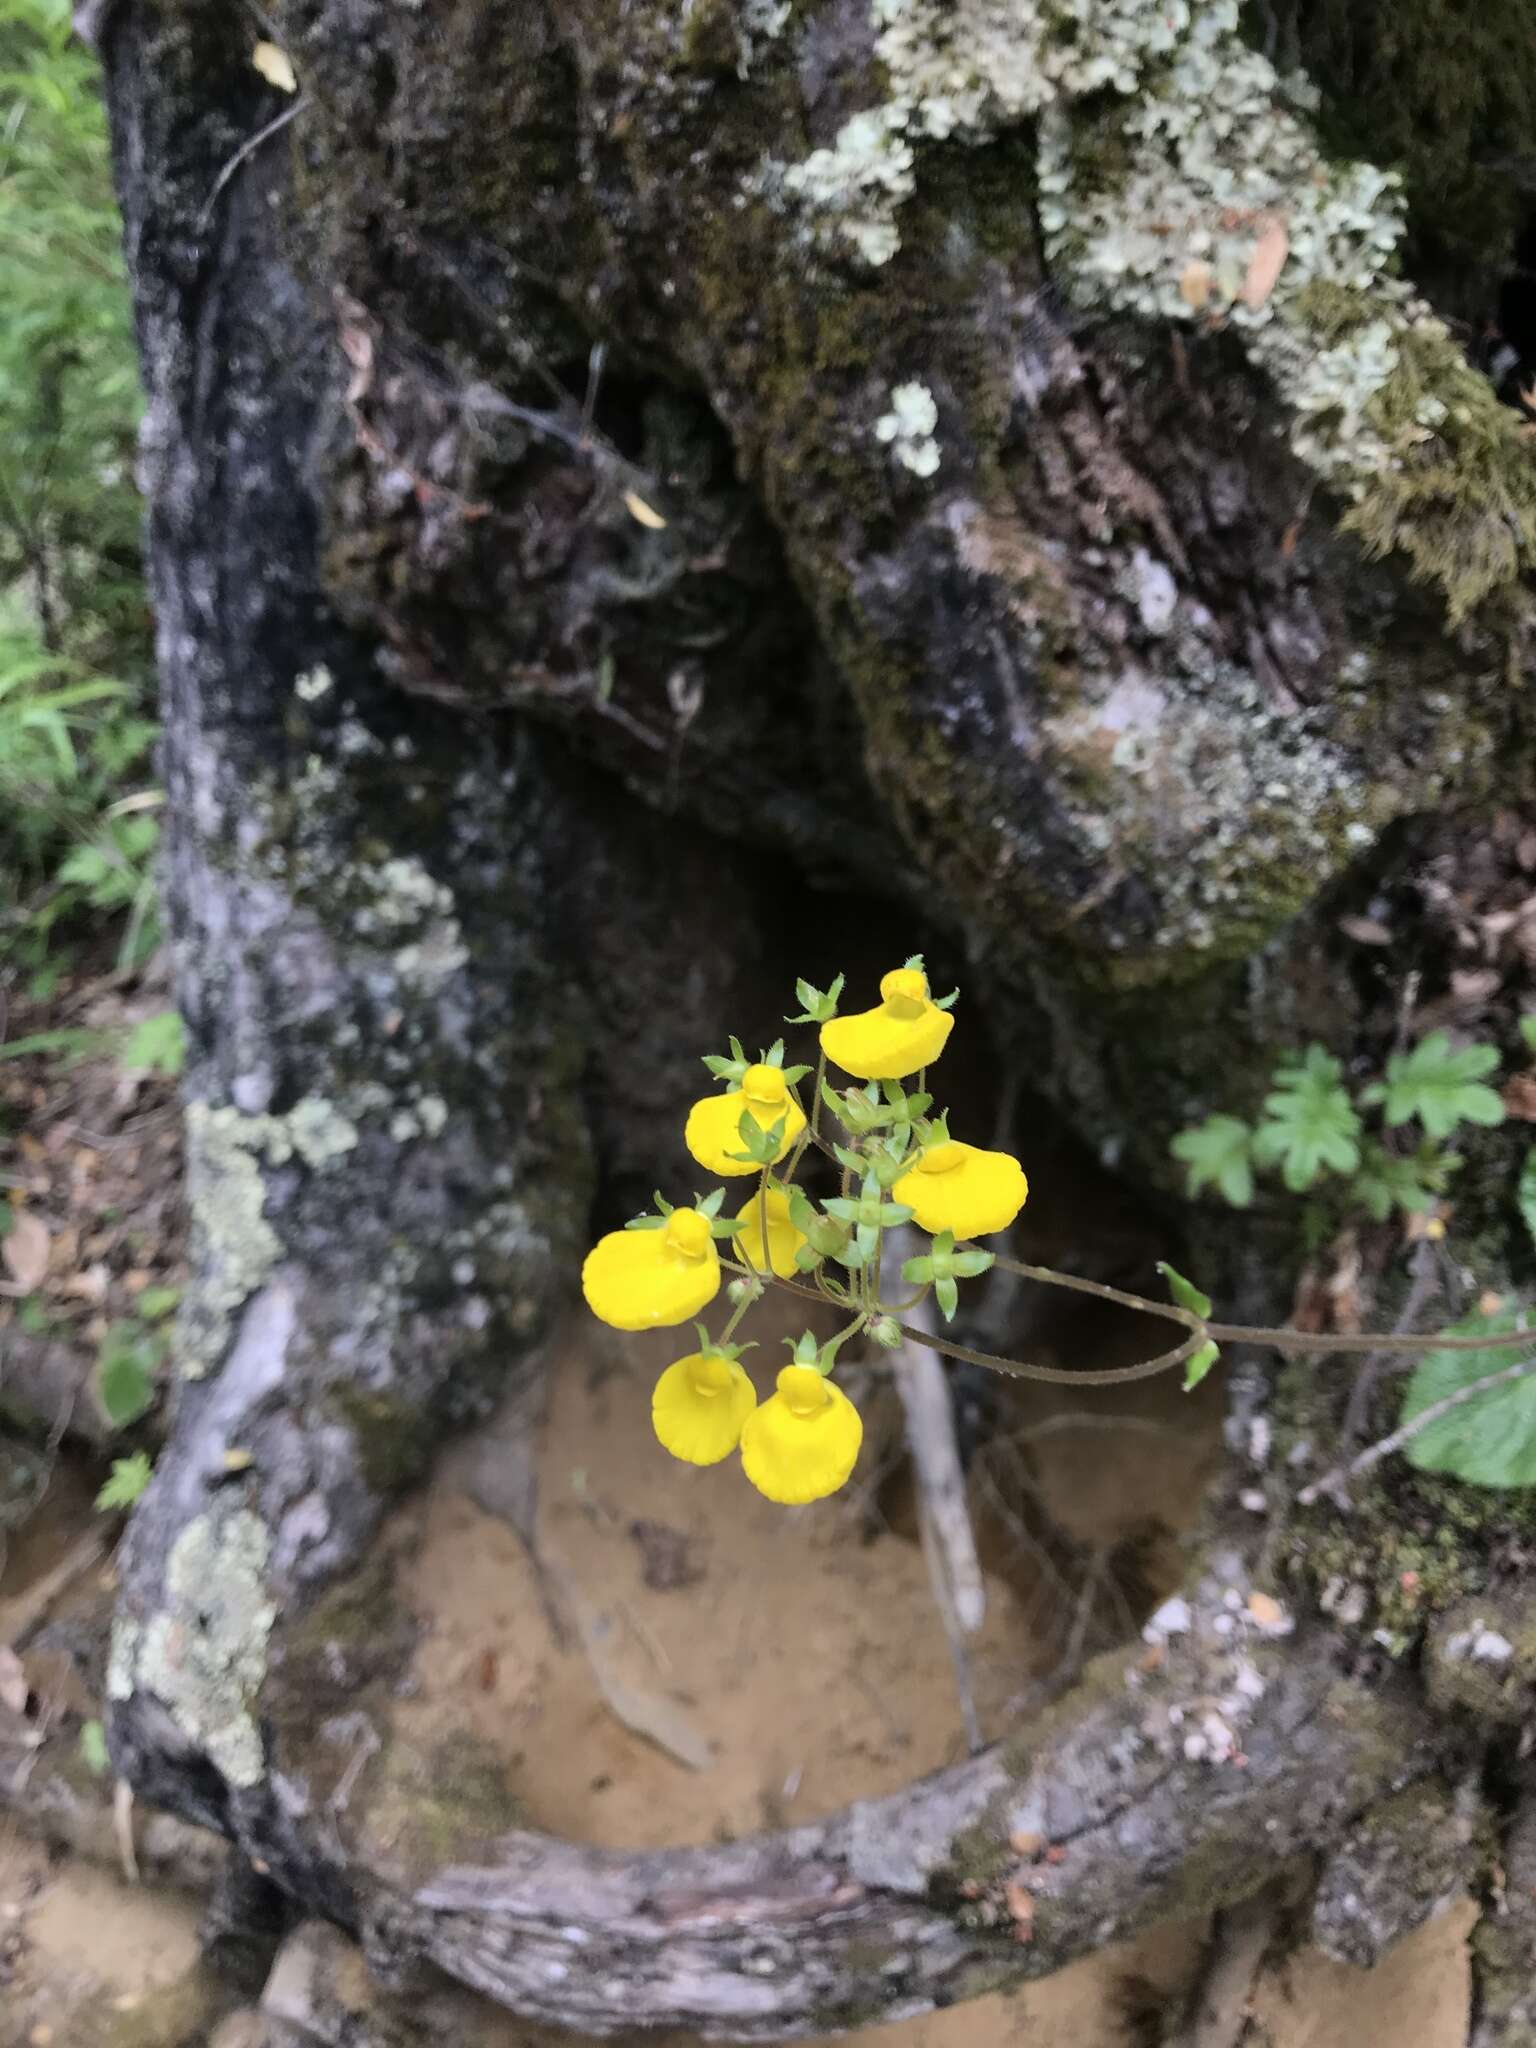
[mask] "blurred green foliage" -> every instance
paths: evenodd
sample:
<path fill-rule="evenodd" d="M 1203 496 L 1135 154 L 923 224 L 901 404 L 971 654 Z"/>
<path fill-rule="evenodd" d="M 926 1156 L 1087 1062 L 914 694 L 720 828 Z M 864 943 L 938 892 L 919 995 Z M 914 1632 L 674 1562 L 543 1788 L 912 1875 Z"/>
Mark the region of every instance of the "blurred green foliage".
<path fill-rule="evenodd" d="M 0 0 L 0 485 L 0 979 L 46 983 L 68 960 L 68 942 L 111 922 L 120 965 L 137 964 L 155 943 L 151 871 L 158 828 L 150 762 L 153 739 L 149 621 L 142 583 L 133 454 L 139 404 L 129 308 L 96 65 L 70 32 L 68 0 Z"/>

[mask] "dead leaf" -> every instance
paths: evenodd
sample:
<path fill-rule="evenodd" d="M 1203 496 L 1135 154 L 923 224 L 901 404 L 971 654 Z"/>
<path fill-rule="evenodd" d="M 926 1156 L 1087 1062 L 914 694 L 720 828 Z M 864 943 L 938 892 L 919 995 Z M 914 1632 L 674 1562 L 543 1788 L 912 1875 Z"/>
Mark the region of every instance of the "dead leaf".
<path fill-rule="evenodd" d="M 1525 1072 L 1514 1075 L 1506 1084 L 1501 1092 L 1501 1099 L 1508 1115 L 1518 1120 L 1536 1123 L 1536 1073 Z"/>
<path fill-rule="evenodd" d="M 1020 1941 L 1032 1940 L 1035 1904 L 1034 1895 L 1015 1879 L 1005 1884 L 1004 1895 L 1008 1911 L 1015 1924 L 1015 1938 Z"/>
<path fill-rule="evenodd" d="M 1389 946 L 1393 941 L 1393 935 L 1389 928 L 1377 920 L 1366 916 L 1345 915 L 1338 919 L 1338 928 L 1346 936 L 1360 944 L 1375 946 Z"/>
<path fill-rule="evenodd" d="M 297 92 L 298 84 L 292 64 L 286 53 L 274 43 L 262 40 L 254 45 L 251 55 L 251 64 L 265 80 L 279 90 L 291 95 Z"/>
<path fill-rule="evenodd" d="M 1477 1311 L 1481 1316 L 1490 1317 L 1497 1315 L 1504 1307 L 1504 1296 L 1493 1290 L 1485 1290 L 1480 1295 L 1477 1302 Z"/>
<path fill-rule="evenodd" d="M 19 1717 L 25 1714 L 29 1693 L 29 1689 L 20 1660 L 12 1649 L 0 1645 L 0 1704 Z"/>
<path fill-rule="evenodd" d="M 1287 1633 L 1292 1625 L 1291 1618 L 1282 1604 L 1271 1596 L 1259 1590 L 1255 1590 L 1249 1596 L 1246 1604 L 1250 1618 L 1266 1633 Z"/>
<path fill-rule="evenodd" d="M 1041 1833 L 1025 1830 L 1015 1830 L 1010 1834 L 1009 1841 L 1011 1849 L 1020 1857 L 1032 1860 L 1040 1855 L 1046 1844 L 1046 1839 Z"/>
<path fill-rule="evenodd" d="M 1200 259 L 1191 259 L 1180 274 L 1179 287 L 1181 298 L 1194 311 L 1203 310 L 1210 298 L 1214 280 L 1213 265 Z"/>
<path fill-rule="evenodd" d="M 50 1248 L 50 1236 L 47 1226 L 36 1215 L 21 1213 L 15 1217 L 11 1230 L 0 1243 L 0 1257 L 15 1284 L 9 1291 L 28 1294 L 38 1287 L 47 1273 Z"/>
<path fill-rule="evenodd" d="M 644 527 L 654 530 L 664 529 L 668 524 L 667 519 L 633 491 L 626 491 L 623 495 L 623 502 L 633 518 Z"/>
<path fill-rule="evenodd" d="M 106 1265 L 98 1262 L 72 1275 L 61 1284 L 59 1292 L 66 1297 L 75 1298 L 98 1304 L 105 1300 L 109 1288 L 110 1278 Z"/>
<path fill-rule="evenodd" d="M 235 1474 L 249 1469 L 254 1462 L 254 1455 L 250 1450 L 241 1448 L 228 1448 L 223 1455 L 223 1468 L 226 1473 Z"/>
<path fill-rule="evenodd" d="M 1272 217 L 1263 228 L 1250 260 L 1240 294 L 1243 303 L 1253 311 L 1261 307 L 1271 294 L 1287 259 L 1289 251 L 1289 237 L 1283 222 Z"/>

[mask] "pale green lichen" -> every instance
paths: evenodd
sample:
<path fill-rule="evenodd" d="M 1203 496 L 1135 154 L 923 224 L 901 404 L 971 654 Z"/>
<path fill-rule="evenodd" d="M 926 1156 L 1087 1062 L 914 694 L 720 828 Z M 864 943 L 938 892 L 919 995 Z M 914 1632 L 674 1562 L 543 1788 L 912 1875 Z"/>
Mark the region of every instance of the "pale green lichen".
<path fill-rule="evenodd" d="M 468 959 L 450 888 L 435 881 L 421 862 L 413 857 L 395 857 L 361 877 L 366 886 L 366 899 L 352 917 L 353 927 L 360 937 L 375 938 L 389 933 L 416 934 L 392 952 L 392 963 L 401 980 L 416 993 L 434 994 Z"/>
<path fill-rule="evenodd" d="M 895 459 L 919 476 L 926 478 L 938 470 L 940 451 L 934 433 L 938 417 L 936 405 L 927 385 L 913 381 L 895 387 L 891 394 L 891 410 L 878 420 L 875 430 L 877 439 L 891 445 Z"/>
<path fill-rule="evenodd" d="M 217 1523 L 212 1515 L 195 1518 L 180 1532 L 168 1556 L 165 1582 L 166 1606 L 142 1625 L 124 1618 L 114 1628 L 109 1679 L 110 1696 L 121 1700 L 140 1688 L 162 1701 L 185 1736 L 202 1750 L 231 1785 L 245 1788 L 261 1780 L 264 1746 L 251 1709 L 265 1674 L 267 1641 L 276 1613 L 263 1580 L 271 1542 L 264 1524 L 246 1509 L 238 1509 Z"/>
<path fill-rule="evenodd" d="M 333 687 L 333 679 L 330 671 L 325 665 L 321 664 L 299 675 L 295 681 L 295 692 L 304 703 L 314 703 L 324 697 Z"/>
<path fill-rule="evenodd" d="M 1291 413 L 1293 451 L 1353 506 L 1346 520 L 1374 552 L 1403 551 L 1416 573 L 1441 586 L 1453 622 L 1529 569 L 1536 556 L 1536 465 L 1512 415 L 1468 368 L 1448 329 L 1394 271 L 1405 222 L 1397 178 L 1367 163 L 1330 160 L 1320 149 L 1311 117 L 1317 99 L 1304 79 L 1286 80 L 1240 37 L 1238 0 L 871 0 L 876 52 L 886 71 L 888 98 L 850 117 L 831 144 L 794 166 L 767 166 L 757 184 L 809 205 L 816 229 L 880 265 L 900 248 L 898 211 L 917 189 L 916 141 L 985 142 L 1019 123 L 1034 124 L 1040 225 L 1054 270 L 1079 301 L 1141 316 L 1236 331 Z"/>
<path fill-rule="evenodd" d="M 296 1156 L 314 1171 L 322 1171 L 357 1144 L 357 1128 L 330 1105 L 310 1095 L 285 1115 L 242 1115 L 236 1108 L 191 1101 L 186 1111 L 186 1155 L 194 1279 L 185 1297 L 176 1335 L 180 1369 L 187 1378 L 201 1378 L 222 1353 L 231 1333 L 233 1317 L 282 1256 L 282 1243 L 264 1214 L 266 1190 L 261 1161 L 281 1166 Z"/>

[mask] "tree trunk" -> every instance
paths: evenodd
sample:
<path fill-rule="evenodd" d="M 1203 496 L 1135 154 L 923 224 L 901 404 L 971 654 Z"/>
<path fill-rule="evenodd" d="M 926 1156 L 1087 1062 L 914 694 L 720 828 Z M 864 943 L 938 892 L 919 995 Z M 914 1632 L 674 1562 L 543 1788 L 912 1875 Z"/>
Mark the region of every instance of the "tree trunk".
<path fill-rule="evenodd" d="M 403 1628 L 369 1538 L 443 1433 L 520 1389 L 536 1414 L 543 1336 L 570 1289 L 595 1192 L 607 1215 L 670 1167 L 694 1054 L 745 1015 L 772 1015 L 793 972 L 884 966 L 917 943 L 962 962 L 1000 1082 L 1026 1073 L 1144 1189 L 1167 1191 L 1166 1135 L 1299 1028 L 1347 1042 L 1369 999 L 1323 960 L 1334 900 L 1401 857 L 1394 821 L 1487 797 L 1521 764 L 1530 498 L 1514 424 L 1415 301 L 1293 222 L 1289 261 L 1315 270 L 1272 328 L 1261 323 L 1278 200 L 1248 214 L 1246 272 L 1186 257 L 1167 312 L 1133 181 L 1115 198 L 1128 112 L 1213 45 L 1262 126 L 1281 102 L 1214 6 L 1167 10 L 1169 47 L 1102 25 L 1049 86 L 1033 7 L 961 0 L 952 52 L 929 0 L 870 19 L 862 4 L 279 1 L 262 18 L 298 73 L 288 98 L 253 69 L 247 18 L 207 0 L 111 0 L 99 17 L 148 398 L 144 443 L 169 788 L 169 916 L 185 1020 L 193 1260 L 172 1436 L 127 1539 L 110 1680 L 112 1756 L 143 1798 L 222 1830 L 307 1909 L 360 1931 L 381 1973 L 432 1963 L 520 2011 L 601 2033 L 640 2023 L 765 2039 L 920 2011 L 1049 1969 L 1156 1918 L 1233 1902 L 1347 1835 L 1380 1800 L 1463 1768 L 1467 1724 L 1340 1629 L 1277 1630 L 1250 1605 L 1258 1538 L 1212 1528 L 1179 1618 L 1148 1654 L 1112 1654 L 1018 1739 L 894 1798 L 759 1841 L 631 1857 L 560 1845 L 443 1791 L 457 1843 L 406 1826 L 388 1698 Z M 1330 317 L 1338 375 L 1373 314 L 1417 379 L 1399 439 L 1301 404 L 1301 355 Z M 1247 1238 L 1231 1234 L 1221 1268 L 1251 1306 L 1276 1307 Z M 1315 189 L 1297 126 L 1270 139 L 1300 220 Z M 1106 297 L 1092 239 L 1137 231 L 1126 289 Z M 350 1772 L 334 1727 L 364 1715 L 373 1760 Z M 1071 181 L 1080 267 L 1051 209 Z M 1254 316 L 1219 320 L 1200 294 L 1224 290 Z"/>

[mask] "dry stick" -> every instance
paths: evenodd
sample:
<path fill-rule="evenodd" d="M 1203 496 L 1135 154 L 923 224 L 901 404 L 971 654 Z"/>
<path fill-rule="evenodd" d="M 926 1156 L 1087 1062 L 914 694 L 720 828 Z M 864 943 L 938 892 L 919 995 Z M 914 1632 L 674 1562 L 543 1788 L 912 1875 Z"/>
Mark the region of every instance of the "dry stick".
<path fill-rule="evenodd" d="M 307 103 L 302 93 L 287 107 L 241 145 L 223 166 L 210 191 L 197 223 L 199 232 L 207 226 L 219 197 L 240 166 L 270 138 L 292 121 Z"/>
<path fill-rule="evenodd" d="M 1389 1360 L 1389 1352 L 1378 1350 L 1364 1361 L 1351 1390 L 1340 1435 L 1339 1448 L 1346 1451 L 1364 1430 L 1369 1414 L 1371 1398 L 1382 1370 Z M 1437 1260 L 1431 1243 L 1427 1238 L 1420 1241 L 1413 1255 L 1411 1285 L 1393 1330 L 1394 1337 L 1410 1332 L 1438 1282 Z"/>
<path fill-rule="evenodd" d="M 980 1626 L 985 1614 L 985 1589 L 967 1504 L 965 1480 L 960 1461 L 949 1383 L 939 1360 L 906 1345 L 891 1353 L 891 1368 L 904 1413 L 907 1439 L 918 1500 L 920 1539 L 933 1594 L 947 1638 L 968 1748 L 974 1756 L 983 1745 L 971 1681 L 966 1637 Z M 882 1276 L 899 1268 L 906 1234 L 900 1227 L 886 1234 Z"/>
<path fill-rule="evenodd" d="M 1389 1435 L 1366 1448 L 1351 1460 L 1336 1467 L 1300 1491 L 1297 1497 L 1299 1505 L 1311 1505 L 1321 1493 L 1341 1487 L 1350 1479 L 1372 1468 L 1446 1414 L 1485 1392 L 1536 1372 L 1536 1358 L 1527 1358 L 1501 1370 L 1473 1381 L 1424 1409 Z M 1484 1344 L 1487 1349 L 1508 1348 Z"/>

